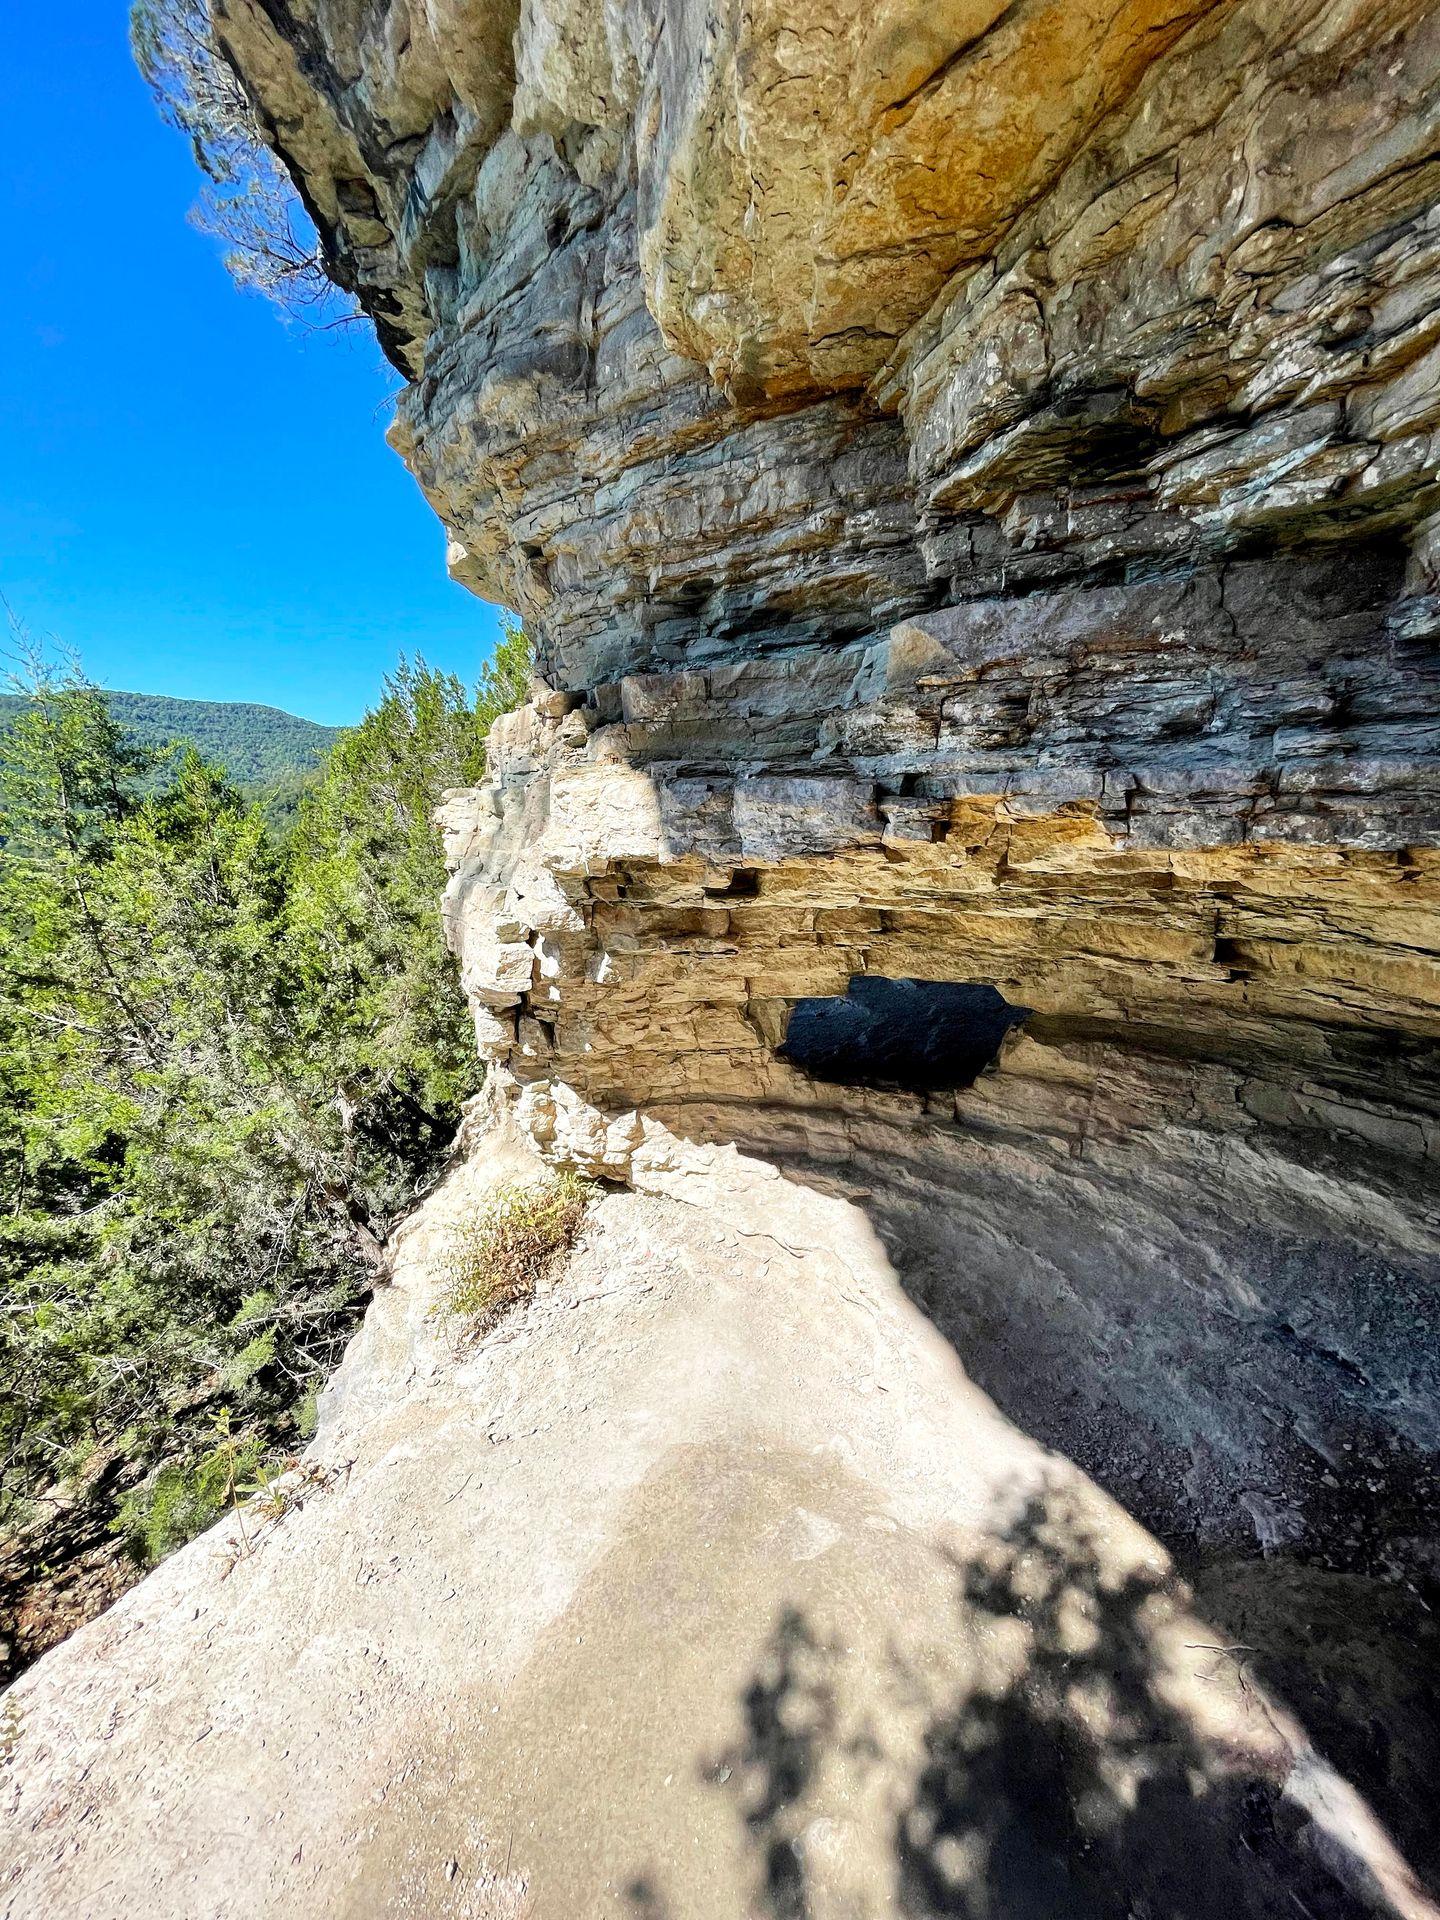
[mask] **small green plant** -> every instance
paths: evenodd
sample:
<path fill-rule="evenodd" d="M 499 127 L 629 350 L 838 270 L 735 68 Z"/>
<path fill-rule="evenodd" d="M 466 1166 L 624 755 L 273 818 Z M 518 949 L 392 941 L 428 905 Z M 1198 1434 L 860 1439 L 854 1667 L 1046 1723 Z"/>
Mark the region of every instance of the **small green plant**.
<path fill-rule="evenodd" d="M 319 1423 L 319 1402 L 322 1384 L 314 1380 L 306 1390 L 296 1408 L 296 1428 L 300 1439 L 307 1442 L 315 1437 Z"/>
<path fill-rule="evenodd" d="M 128 1550 L 140 1564 L 151 1566 L 210 1526 L 228 1507 L 239 1508 L 239 1494 L 247 1490 L 240 1482 L 262 1473 L 263 1442 L 256 1436 L 242 1437 L 231 1432 L 228 1410 L 212 1420 L 216 1446 L 195 1459 L 170 1462 L 159 1469 L 145 1485 L 126 1497 L 113 1528 L 124 1536 Z"/>
<path fill-rule="evenodd" d="M 125 1497 L 114 1525 L 121 1534 L 132 1557 L 140 1566 L 152 1566 L 208 1526 L 221 1511 L 221 1504 L 202 1483 L 201 1472 L 187 1463 L 174 1463 L 161 1467 L 146 1485 Z"/>
<path fill-rule="evenodd" d="M 474 1217 L 464 1222 L 452 1236 L 438 1310 L 444 1319 L 457 1325 L 472 1340 L 489 1330 L 508 1307 L 529 1297 L 576 1242 L 595 1184 L 567 1170 L 535 1183 L 508 1185 L 497 1190 Z"/>

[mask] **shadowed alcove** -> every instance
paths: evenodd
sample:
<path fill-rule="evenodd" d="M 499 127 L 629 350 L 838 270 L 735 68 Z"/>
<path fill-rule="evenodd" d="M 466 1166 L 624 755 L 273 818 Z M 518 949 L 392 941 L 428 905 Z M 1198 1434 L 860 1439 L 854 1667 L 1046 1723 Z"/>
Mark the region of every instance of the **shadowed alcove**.
<path fill-rule="evenodd" d="M 965 1088 L 994 1060 L 1007 1033 L 1026 1018 L 1028 1009 L 1012 1005 L 991 985 L 973 982 L 953 983 L 860 974 L 852 976 L 845 996 L 799 999 L 791 1012 L 780 1056 L 819 1081 L 924 1092 Z"/>

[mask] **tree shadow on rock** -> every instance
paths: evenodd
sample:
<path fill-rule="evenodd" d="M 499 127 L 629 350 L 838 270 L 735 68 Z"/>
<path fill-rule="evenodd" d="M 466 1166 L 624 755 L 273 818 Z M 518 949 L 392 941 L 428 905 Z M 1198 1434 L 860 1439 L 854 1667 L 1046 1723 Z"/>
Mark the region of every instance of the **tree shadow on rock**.
<path fill-rule="evenodd" d="M 908 1297 L 950 1343 L 970 1379 L 1020 1431 L 1072 1461 L 1162 1541 L 1193 1582 L 1220 1641 L 1248 1644 L 1252 1671 L 1299 1715 L 1312 1741 L 1381 1814 L 1434 1894 L 1440 1894 L 1440 1827 L 1434 1819 L 1433 1764 L 1440 1733 L 1440 1634 L 1436 1608 L 1440 1499 L 1436 1448 L 1414 1437 L 1433 1426 L 1436 1277 L 1431 1260 L 1322 1228 L 1307 1214 L 1272 1222 L 1252 1189 L 1209 1220 L 1177 1164 L 1154 1187 L 1123 1157 L 1075 1189 L 986 1162 L 937 1206 L 939 1181 L 879 1183 L 864 1205 Z"/>
<path fill-rule="evenodd" d="M 993 1621 L 1021 1622 L 1025 1649 L 1010 1671 L 983 1679 L 925 1732 L 924 1761 L 895 1837 L 900 1912 L 981 1920 L 1048 1920 L 1059 1912 L 1077 1920 L 1215 1920 L 1215 1916 L 1307 1915 L 1322 1920 L 1362 1911 L 1338 1881 L 1287 1839 L 1280 1779 L 1259 1750 L 1201 1737 L 1193 1719 L 1169 1701 L 1155 1628 L 1176 1604 L 1173 1581 L 1146 1565 L 1113 1577 L 1104 1571 L 1103 1548 L 1070 1496 L 1056 1493 L 1030 1501 L 1003 1534 L 957 1572 L 964 1631 L 983 1634 Z M 1217 1647 L 1215 1685 L 1229 1656 Z"/>
<path fill-rule="evenodd" d="M 639 1875 L 629 1881 L 623 1890 L 623 1898 L 635 1920 L 670 1920 L 670 1909 L 650 1875 Z"/>
<path fill-rule="evenodd" d="M 735 1771 L 744 1805 L 743 1821 L 761 1864 L 758 1910 L 773 1920 L 811 1920 L 803 1856 L 796 1843 L 795 1816 L 803 1804 L 823 1754 L 836 1736 L 835 1670 L 836 1648 L 816 1636 L 801 1612 L 790 1607 L 781 1614 L 742 1699 L 747 1738 L 715 1771 L 714 1777 L 725 1781 Z"/>
<path fill-rule="evenodd" d="M 859 1911 L 969 1920 L 1301 1920 L 1349 1920 L 1370 1912 L 1300 1840 L 1304 1820 L 1283 1797 L 1286 1756 L 1264 1704 L 1220 1646 L 1208 1681 L 1229 1698 L 1183 1710 L 1159 1638 L 1183 1613 L 1183 1597 L 1171 1578 L 1144 1564 L 1113 1571 L 1114 1549 L 1097 1536 L 1074 1495 L 1062 1489 L 1030 1501 L 1009 1526 L 955 1565 L 955 1659 L 938 1685 L 897 1651 L 884 1675 L 849 1662 L 793 1608 L 779 1616 L 742 1697 L 745 1738 L 710 1778 L 739 1781 L 743 1825 L 756 1861 L 752 1912 L 772 1920 L 808 1920 L 837 1909 L 823 1897 L 824 1868 L 807 1854 L 809 1823 L 855 1812 L 813 1792 L 838 1741 L 868 1781 L 863 1803 L 884 1827 L 864 1836 L 873 1898 Z M 857 1742 L 854 1689 L 862 1688 L 871 1733 Z"/>

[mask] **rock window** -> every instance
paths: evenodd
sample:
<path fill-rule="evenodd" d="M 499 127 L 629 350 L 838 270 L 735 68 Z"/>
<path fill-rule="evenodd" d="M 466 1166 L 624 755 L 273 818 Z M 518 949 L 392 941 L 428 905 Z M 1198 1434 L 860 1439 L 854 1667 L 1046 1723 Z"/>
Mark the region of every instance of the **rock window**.
<path fill-rule="evenodd" d="M 949 983 L 855 974 L 844 997 L 801 999 L 792 1008 L 780 1056 L 816 1078 L 829 1082 L 924 1092 L 967 1088 L 996 1057 L 1007 1031 L 1025 1019 L 1028 1009 L 1010 1004 L 995 988 L 978 982 Z"/>

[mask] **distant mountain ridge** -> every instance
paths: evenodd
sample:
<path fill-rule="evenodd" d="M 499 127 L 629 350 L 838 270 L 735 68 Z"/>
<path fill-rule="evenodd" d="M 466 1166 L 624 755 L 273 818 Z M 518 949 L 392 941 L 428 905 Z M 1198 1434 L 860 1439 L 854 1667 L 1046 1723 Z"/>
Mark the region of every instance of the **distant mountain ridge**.
<path fill-rule="evenodd" d="M 261 791 L 314 770 L 344 729 L 319 724 L 270 706 L 255 703 L 206 701 L 106 689 L 106 697 L 116 718 L 137 741 L 161 749 L 182 741 L 192 742 L 207 759 L 224 765 L 237 787 Z M 23 695 L 0 695 L 0 723 L 24 705 Z"/>

